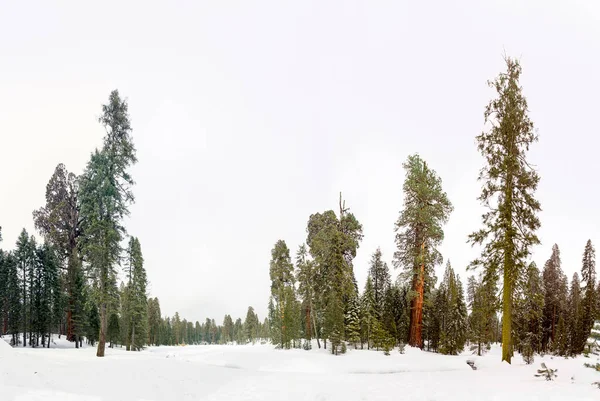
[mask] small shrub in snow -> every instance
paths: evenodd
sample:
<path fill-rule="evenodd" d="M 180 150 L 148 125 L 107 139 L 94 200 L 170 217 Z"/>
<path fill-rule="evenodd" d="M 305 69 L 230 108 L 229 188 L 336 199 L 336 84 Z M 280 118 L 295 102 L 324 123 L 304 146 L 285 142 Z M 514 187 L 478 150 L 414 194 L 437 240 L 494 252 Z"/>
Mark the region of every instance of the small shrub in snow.
<path fill-rule="evenodd" d="M 585 363 L 584 364 L 585 367 L 595 369 L 596 371 L 600 372 L 600 363 L 593 364 Z"/>
<path fill-rule="evenodd" d="M 523 348 L 522 352 L 522 356 L 525 363 L 529 365 L 533 363 L 534 361 L 534 352 L 533 348 L 530 343 L 531 342 L 526 342 L 526 343 Z"/>
<path fill-rule="evenodd" d="M 466 362 L 472 369 L 473 370 L 477 370 L 477 368 L 475 364 L 475 361 L 473 360 L 467 360 Z"/>
<path fill-rule="evenodd" d="M 598 387 L 600 390 L 600 381 L 596 381 L 598 382 L 593 382 L 592 385 L 594 385 Z"/>
<path fill-rule="evenodd" d="M 405 350 L 406 344 L 402 342 L 401 341 L 398 345 L 398 349 L 400 354 L 404 354 L 405 352 Z"/>
<path fill-rule="evenodd" d="M 345 342 L 344 341 L 341 343 L 341 347 L 340 352 L 341 354 L 345 354 L 347 351 L 347 347 Z"/>
<path fill-rule="evenodd" d="M 312 349 L 312 345 L 310 340 L 305 340 L 302 347 L 304 350 L 308 350 L 307 351 Z"/>
<path fill-rule="evenodd" d="M 541 368 L 536 371 L 539 373 L 534 376 L 537 377 L 544 377 L 546 381 L 550 381 L 557 377 L 556 373 L 559 369 L 551 369 L 546 366 L 545 363 L 541 363 L 542 370 Z"/>

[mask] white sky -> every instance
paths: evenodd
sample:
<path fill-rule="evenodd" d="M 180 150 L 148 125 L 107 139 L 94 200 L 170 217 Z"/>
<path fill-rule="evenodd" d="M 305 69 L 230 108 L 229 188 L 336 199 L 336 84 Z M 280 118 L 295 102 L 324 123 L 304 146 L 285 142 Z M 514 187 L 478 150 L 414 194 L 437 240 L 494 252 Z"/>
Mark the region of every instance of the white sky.
<path fill-rule="evenodd" d="M 137 200 L 127 224 L 130 234 L 140 237 L 153 295 L 160 298 L 163 315 L 178 312 L 190 321 L 214 317 L 220 324 L 225 313 L 243 317 L 249 304 L 264 318 L 268 299 L 270 250 L 278 239 L 285 239 L 294 253 L 304 239 L 309 214 L 337 208 L 339 190 L 363 226 L 365 236 L 354 264 L 359 286 L 363 286 L 370 256 L 379 245 L 389 265 L 394 249 L 394 223 L 402 206 L 403 162 L 410 153 L 419 152 L 439 174 L 455 208 L 447 227 L 442 252 L 460 272 L 478 252 L 465 243 L 467 235 L 480 227 L 478 170 L 484 165 L 473 140 L 482 129 L 484 107 L 494 94 L 485 84 L 504 68 L 502 54 L 520 57 L 524 70 L 522 82 L 540 138 L 529 155 L 543 177 L 537 194 L 542 203 L 540 245 L 533 258 L 541 266 L 555 241 L 561 248 L 564 269 L 569 277 L 578 270 L 586 239 L 600 245 L 598 198 L 598 122 L 600 83 L 600 5 L 595 1 L 469 1 L 451 2 L 305 1 L 121 2 L 12 2 L 0 0 L 0 224 L 3 228 L 4 248 L 11 248 L 23 226 L 33 233 L 32 210 L 44 204 L 45 184 L 60 161 L 72 172 L 81 173 L 93 149 L 101 144 L 103 131 L 96 119 L 113 88 L 128 98 L 139 162 L 133 170 Z"/>

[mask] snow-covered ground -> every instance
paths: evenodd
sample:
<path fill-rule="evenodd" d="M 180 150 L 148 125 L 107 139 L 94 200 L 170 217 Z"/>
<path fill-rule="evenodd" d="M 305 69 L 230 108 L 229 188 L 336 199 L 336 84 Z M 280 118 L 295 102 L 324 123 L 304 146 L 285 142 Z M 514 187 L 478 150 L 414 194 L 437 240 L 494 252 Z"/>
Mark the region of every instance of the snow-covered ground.
<path fill-rule="evenodd" d="M 347 354 L 335 357 L 321 349 L 277 351 L 270 345 L 215 345 L 172 347 L 153 347 L 141 352 L 127 352 L 121 349 L 108 349 L 106 358 L 96 358 L 93 346 L 78 350 L 64 347 L 73 345 L 58 340 L 52 349 L 11 348 L 0 339 L 0 400 L 112 400 L 404 400 L 424 401 L 507 400 L 600 400 L 600 390 L 590 384 L 600 380 L 600 373 L 583 366 L 584 362 L 597 363 L 599 357 L 568 359 L 557 357 L 537 357 L 534 365 L 525 365 L 520 356 L 515 356 L 512 366 L 500 363 L 500 348 L 495 346 L 487 356 L 476 357 L 466 354 L 459 356 L 445 356 L 407 348 L 405 355 L 394 351 L 389 357 L 374 351 L 349 350 Z M 534 376 L 542 361 L 559 372 L 555 381 L 549 382 Z M 473 370 L 465 363 L 469 359 L 474 359 L 479 370 Z"/>

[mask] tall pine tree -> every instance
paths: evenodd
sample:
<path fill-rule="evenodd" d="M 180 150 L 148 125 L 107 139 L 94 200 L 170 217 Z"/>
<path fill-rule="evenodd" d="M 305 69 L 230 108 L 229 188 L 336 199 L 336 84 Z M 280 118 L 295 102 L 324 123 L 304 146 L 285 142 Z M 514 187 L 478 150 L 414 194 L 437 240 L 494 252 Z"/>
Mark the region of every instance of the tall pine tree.
<path fill-rule="evenodd" d="M 116 269 L 121 257 L 121 241 L 127 233 L 122 223 L 124 218 L 129 212 L 129 206 L 134 200 L 131 188 L 134 182 L 128 171 L 131 166 L 137 161 L 131 135 L 131 128 L 128 111 L 128 105 L 116 90 L 110 93 L 108 104 L 102 106 L 102 114 L 99 119 L 106 131 L 102 149 L 94 151 L 81 179 L 79 195 L 80 211 L 83 221 L 85 240 L 82 247 L 86 260 L 89 264 L 94 280 L 100 315 L 100 331 L 97 352 L 98 357 L 104 357 L 108 319 L 109 305 L 111 301 L 110 294 L 115 284 Z"/>
<path fill-rule="evenodd" d="M 409 338 L 408 343 L 413 346 L 423 347 L 422 329 L 423 323 L 423 309 L 426 295 L 431 289 L 435 283 L 434 269 L 436 265 L 442 262 L 442 257 L 437 248 L 443 240 L 444 236 L 442 225 L 446 223 L 453 208 L 445 193 L 442 189 L 442 181 L 420 156 L 415 154 L 410 156 L 403 166 L 407 175 L 403 186 L 404 196 L 404 207 L 395 225 L 397 250 L 394 254 L 394 267 L 404 269 L 406 278 L 412 284 Z"/>
<path fill-rule="evenodd" d="M 528 162 L 526 156 L 529 146 L 538 139 L 531 121 L 528 116 L 528 106 L 519 83 L 522 70 L 518 61 L 505 57 L 507 70 L 487 84 L 497 92 L 497 97 L 489 102 L 484 112 L 485 122 L 490 124 L 488 130 L 477 136 L 478 148 L 487 161 L 480 173 L 479 180 L 483 182 L 483 189 L 479 199 L 489 210 L 482 216 L 484 228 L 470 235 L 468 240 L 473 244 L 483 245 L 482 256 L 471 263 L 471 267 L 482 267 L 487 270 L 500 269 L 503 275 L 502 308 L 502 360 L 510 363 L 513 353 L 512 333 L 513 303 L 518 278 L 525 270 L 530 253 L 531 246 L 540 243 L 535 233 L 540 225 L 537 213 L 541 208 L 539 203 L 533 196 L 540 178 Z"/>

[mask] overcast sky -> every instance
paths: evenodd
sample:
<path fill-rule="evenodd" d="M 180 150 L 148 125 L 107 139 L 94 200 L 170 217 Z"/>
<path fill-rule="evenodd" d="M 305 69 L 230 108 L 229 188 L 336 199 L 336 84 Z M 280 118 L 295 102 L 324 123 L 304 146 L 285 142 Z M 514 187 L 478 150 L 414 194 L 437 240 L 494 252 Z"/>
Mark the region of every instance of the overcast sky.
<path fill-rule="evenodd" d="M 163 315 L 178 312 L 189 320 L 243 316 L 251 304 L 264 319 L 268 300 L 270 251 L 277 239 L 284 239 L 294 254 L 306 237 L 306 223 L 310 214 L 336 208 L 340 191 L 365 230 L 354 268 L 360 287 L 364 285 L 370 256 L 379 245 L 389 266 L 394 250 L 394 223 L 402 207 L 403 160 L 416 151 L 438 172 L 455 209 L 445 229 L 446 238 L 440 251 L 464 277 L 464 268 L 478 252 L 465 242 L 468 234 L 481 226 L 477 175 L 484 162 L 476 150 L 475 137 L 482 130 L 484 105 L 495 95 L 485 84 L 504 69 L 502 53 L 520 58 L 523 68 L 522 84 L 540 140 L 530 151 L 530 159 L 537 165 L 542 179 L 537 194 L 542 204 L 540 246 L 535 248 L 534 259 L 541 266 L 548 257 L 553 243 L 559 243 L 566 275 L 579 271 L 586 239 L 600 245 L 598 166 L 600 94 L 600 6 L 597 1 L 463 1 L 457 2 L 295 1 L 130 2 L 12 2 L 0 0 L 0 216 L 5 248 L 12 248 L 22 227 L 34 233 L 31 211 L 44 204 L 45 186 L 58 162 L 80 175 L 93 149 L 101 145 L 104 132 L 96 120 L 111 90 L 117 88 L 128 100 L 139 162 L 133 169 L 136 200 L 126 225 L 130 234 L 140 237 L 152 295 L 160 298 Z"/>

